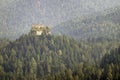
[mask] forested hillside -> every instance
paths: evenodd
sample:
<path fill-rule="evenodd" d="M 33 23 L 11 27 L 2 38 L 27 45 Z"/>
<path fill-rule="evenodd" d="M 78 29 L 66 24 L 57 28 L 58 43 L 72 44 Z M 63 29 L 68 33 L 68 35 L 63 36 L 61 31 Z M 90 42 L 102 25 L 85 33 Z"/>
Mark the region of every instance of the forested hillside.
<path fill-rule="evenodd" d="M 117 48 L 112 50 L 111 50 L 110 54 L 106 54 L 103 58 L 99 67 L 89 65 L 82 63 L 81 63 L 77 65 L 76 64 L 75 71 L 70 70 L 72 69 L 67 69 L 64 71 L 62 71 L 53 75 L 48 76 L 45 78 L 43 79 L 52 80 L 119 80 L 120 78 L 120 48 L 119 46 L 117 50 Z"/>
<path fill-rule="evenodd" d="M 120 80 L 120 0 L 63 0 L 0 0 L 0 80 Z"/>
<path fill-rule="evenodd" d="M 0 49 L 2 49 L 8 45 L 10 41 L 8 39 L 2 38 L 4 39 L 0 39 Z"/>
<path fill-rule="evenodd" d="M 102 67 L 100 69 L 100 64 L 107 64 L 105 63 L 101 63 L 102 58 L 107 54 L 110 54 L 112 49 L 117 49 L 120 44 L 119 41 L 107 41 L 106 39 L 106 42 L 96 42 L 90 43 L 82 41 L 77 41 L 73 39 L 66 36 L 62 36 L 44 35 L 44 34 L 40 36 L 30 35 L 24 35 L 15 41 L 11 42 L 5 47 L 0 50 L 0 79 L 3 80 L 9 79 L 16 80 L 41 80 L 45 79 L 52 80 L 74 80 L 74 78 L 78 78 L 78 80 L 92 80 L 93 78 L 96 80 L 100 80 L 102 72 L 103 72 Z M 119 77 L 117 77 L 118 79 L 116 80 L 120 79 Z M 82 70 L 83 72 L 80 71 Z"/>
<path fill-rule="evenodd" d="M 116 39 L 120 37 L 120 31 L 119 33 L 120 29 L 120 8 L 118 7 L 112 9 L 106 10 L 103 12 L 97 13 L 90 16 L 84 17 L 80 16 L 82 17 L 78 18 L 65 22 L 64 22 L 61 24 L 57 26 L 52 29 L 53 33 L 63 35 L 63 34 L 66 35 L 79 39 L 97 38 L 101 38 L 99 37 L 103 38 Z"/>

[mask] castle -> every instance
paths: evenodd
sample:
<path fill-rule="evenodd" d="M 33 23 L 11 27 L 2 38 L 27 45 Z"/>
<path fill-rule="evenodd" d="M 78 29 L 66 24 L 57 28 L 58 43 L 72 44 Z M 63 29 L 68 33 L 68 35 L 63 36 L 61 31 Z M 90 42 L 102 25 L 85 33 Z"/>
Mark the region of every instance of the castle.
<path fill-rule="evenodd" d="M 45 35 L 51 34 L 50 29 L 48 26 L 40 25 L 32 25 L 32 28 L 30 34 L 37 35 L 38 35 L 47 34 Z"/>

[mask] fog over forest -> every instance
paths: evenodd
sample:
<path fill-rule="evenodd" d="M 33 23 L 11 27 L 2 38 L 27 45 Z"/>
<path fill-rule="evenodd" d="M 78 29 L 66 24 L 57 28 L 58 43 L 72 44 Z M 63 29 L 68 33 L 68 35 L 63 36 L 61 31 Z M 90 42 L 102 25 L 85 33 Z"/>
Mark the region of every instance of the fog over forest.
<path fill-rule="evenodd" d="M 113 8 L 119 6 L 120 4 L 120 0 L 85 0 L 0 0 L 0 37 L 8 37 L 10 36 L 14 38 L 15 37 L 20 35 L 24 33 L 28 33 L 28 32 L 30 29 L 32 24 L 44 24 L 53 27 L 59 24 L 61 24 L 61 22 L 64 22 L 72 19 L 77 18 L 82 16 L 83 17 L 87 15 L 90 15 L 94 13 L 99 11 L 101 12 L 107 9 Z"/>

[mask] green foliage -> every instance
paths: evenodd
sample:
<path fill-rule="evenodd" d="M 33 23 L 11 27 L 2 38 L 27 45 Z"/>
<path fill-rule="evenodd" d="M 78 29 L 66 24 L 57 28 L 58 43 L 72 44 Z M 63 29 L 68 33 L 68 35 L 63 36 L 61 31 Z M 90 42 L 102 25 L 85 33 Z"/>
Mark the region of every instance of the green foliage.
<path fill-rule="evenodd" d="M 9 44 L 10 41 L 6 39 L 2 38 L 4 39 L 0 39 L 0 49 L 1 49 L 5 47 Z"/>
<path fill-rule="evenodd" d="M 70 80 L 70 79 L 72 80 L 74 77 L 74 80 L 119 80 L 120 78 L 120 61 L 119 63 L 120 55 L 120 47 L 117 49 L 111 50 L 111 53 L 110 54 L 106 54 L 103 58 L 101 63 L 101 67 L 89 65 L 84 63 L 77 64 L 75 68 L 77 70 L 72 71 L 69 69 L 65 70 L 63 74 L 63 72 L 56 74 L 54 74 L 51 76 L 52 80 L 56 80 L 52 77 L 54 76 L 58 76 L 56 77 L 60 76 L 60 80 Z M 65 77 L 61 76 L 64 75 L 65 75 Z M 117 61 L 115 60 L 116 58 L 117 60 Z M 47 78 L 46 78 L 46 79 L 50 80 Z"/>
<path fill-rule="evenodd" d="M 116 41 L 112 41 L 100 42 L 90 42 L 92 43 L 81 41 L 77 41 L 71 38 L 65 36 L 61 36 L 45 35 L 44 34 L 40 36 L 30 35 L 24 35 L 20 37 L 20 38 L 13 42 L 11 42 L 0 50 L 0 79 L 5 80 L 9 79 L 16 80 L 65 80 L 98 80 L 107 79 L 111 80 L 114 79 L 119 80 L 120 78 L 120 73 L 118 72 L 120 69 L 120 64 L 118 64 L 120 58 L 119 54 L 120 50 L 119 48 L 117 48 L 120 44 L 120 43 Z"/>

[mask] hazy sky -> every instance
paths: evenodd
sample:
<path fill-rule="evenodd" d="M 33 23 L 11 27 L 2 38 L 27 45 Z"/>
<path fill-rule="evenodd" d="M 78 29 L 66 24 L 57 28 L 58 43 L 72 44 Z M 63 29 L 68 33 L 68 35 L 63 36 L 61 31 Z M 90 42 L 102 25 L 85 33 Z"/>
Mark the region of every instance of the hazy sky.
<path fill-rule="evenodd" d="M 53 26 L 54 25 L 59 24 L 57 23 L 63 22 L 70 19 L 81 16 L 81 15 L 88 14 L 95 11 L 100 11 L 104 9 L 114 7 L 120 5 L 120 0 L 0 0 L 0 13 L 5 15 L 9 17 L 8 15 L 13 16 L 11 17 L 16 16 L 14 17 L 18 16 L 22 16 L 24 20 L 25 19 L 27 20 L 32 19 L 33 19 L 33 20 L 29 22 L 37 23 L 41 23 Z M 5 14 L 3 13 L 8 13 L 9 11 L 9 14 Z M 1 17 L 1 19 L 2 19 L 4 20 L 5 19 Z M 26 14 L 27 12 L 28 10 L 28 15 Z M 13 21 L 15 21 L 14 18 Z M 17 13 L 18 12 L 20 13 Z M 28 17 L 25 17 L 26 16 Z"/>
<path fill-rule="evenodd" d="M 32 24 L 42 24 L 54 27 L 55 25 L 60 24 L 60 23 L 74 18 L 79 17 L 82 15 L 86 15 L 90 14 L 94 12 L 101 11 L 108 8 L 108 9 L 113 7 L 120 6 L 120 0 L 0 0 L 0 33 L 4 33 L 4 31 L 8 31 L 8 34 L 12 33 L 15 31 L 19 34 L 27 31 L 30 29 Z"/>

